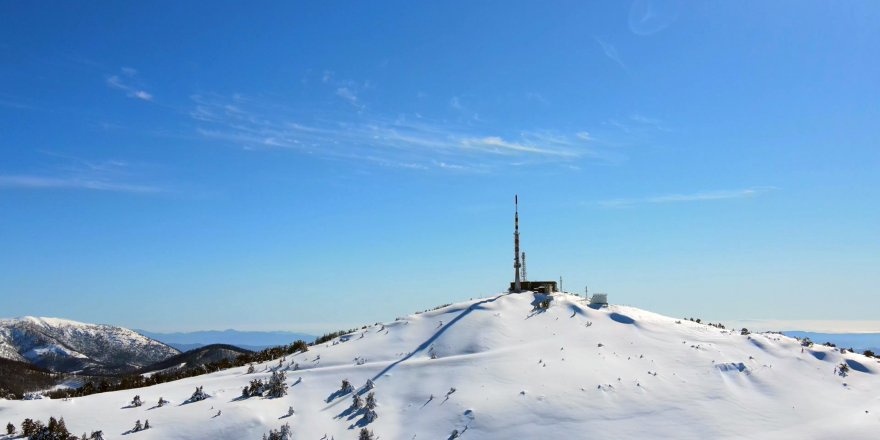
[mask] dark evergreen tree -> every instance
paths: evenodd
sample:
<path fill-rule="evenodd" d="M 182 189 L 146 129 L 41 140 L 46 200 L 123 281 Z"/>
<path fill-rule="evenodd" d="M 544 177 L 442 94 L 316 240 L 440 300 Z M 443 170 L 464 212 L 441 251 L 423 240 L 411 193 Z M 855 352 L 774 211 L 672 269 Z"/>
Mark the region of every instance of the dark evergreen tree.
<path fill-rule="evenodd" d="M 195 390 L 193 394 L 191 396 L 189 400 L 191 402 L 195 402 L 204 400 L 210 396 L 206 394 L 203 390 L 203 386 L 198 386 Z"/>
<path fill-rule="evenodd" d="M 143 427 L 140 420 L 137 420 L 132 430 L 132 432 L 138 432 L 142 430 L 143 428 Z"/>
<path fill-rule="evenodd" d="M 366 428 L 362 428 L 359 433 L 359 435 L 358 440 L 374 440 L 374 433 Z"/>
<path fill-rule="evenodd" d="M 25 436 L 29 436 L 35 433 L 35 423 L 31 418 L 26 418 L 21 425 L 22 434 Z"/>
<path fill-rule="evenodd" d="M 145 422 L 143 428 L 145 430 L 150 429 L 150 427 L 149 420 L 145 420 Z"/>
<path fill-rule="evenodd" d="M 378 419 L 378 415 L 375 410 L 371 409 L 367 409 L 364 414 L 364 418 L 363 416 L 364 421 L 368 424 L 373 422 L 377 417 Z"/>
<path fill-rule="evenodd" d="M 352 404 L 352 408 L 357 409 L 361 409 L 364 405 L 363 399 L 361 398 L 359 394 L 354 394 L 352 398 L 353 399 Z"/>
<path fill-rule="evenodd" d="M 376 406 L 375 394 L 374 392 L 370 392 L 367 396 L 365 402 L 365 407 L 369 410 L 374 410 Z"/>
<path fill-rule="evenodd" d="M 353 391 L 354 388 L 348 379 L 343 379 L 341 385 L 340 391 L 343 393 L 347 393 Z"/>
<path fill-rule="evenodd" d="M 15 434 L 16 432 L 16 428 L 12 423 L 8 423 L 6 427 L 6 433 L 11 436 Z"/>
<path fill-rule="evenodd" d="M 135 395 L 132 401 L 131 400 L 130 406 L 137 407 L 139 407 L 143 404 L 139 395 Z"/>
<path fill-rule="evenodd" d="M 277 371 L 272 373 L 271 377 L 267 386 L 268 390 L 268 396 L 275 398 L 281 397 L 287 394 L 286 375 L 283 371 Z"/>

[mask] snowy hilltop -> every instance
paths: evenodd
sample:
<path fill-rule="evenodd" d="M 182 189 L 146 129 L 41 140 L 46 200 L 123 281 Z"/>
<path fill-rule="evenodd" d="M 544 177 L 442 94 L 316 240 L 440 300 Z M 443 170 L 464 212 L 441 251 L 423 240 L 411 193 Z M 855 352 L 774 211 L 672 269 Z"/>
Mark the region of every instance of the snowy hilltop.
<path fill-rule="evenodd" d="M 359 439 L 363 427 L 381 439 L 641 438 L 874 439 L 880 432 L 880 366 L 876 359 L 775 334 L 755 334 L 659 315 L 635 308 L 615 305 L 594 309 L 575 295 L 554 294 L 548 303 L 543 296 L 525 292 L 473 300 L 363 328 L 287 357 L 149 387 L 62 400 L 0 401 L 0 424 L 13 423 L 18 430 L 24 418 L 44 421 L 62 417 L 72 433 L 103 431 L 103 438 L 166 439 L 259 439 L 274 430 L 296 439 Z"/>
<path fill-rule="evenodd" d="M 127 372 L 163 360 L 180 353 L 176 349 L 127 329 L 108 325 L 89 324 L 57 318 L 24 317 L 16 319 L 0 319 L 0 358 L 26 362 L 56 372 L 79 372 L 89 374 L 102 374 Z"/>

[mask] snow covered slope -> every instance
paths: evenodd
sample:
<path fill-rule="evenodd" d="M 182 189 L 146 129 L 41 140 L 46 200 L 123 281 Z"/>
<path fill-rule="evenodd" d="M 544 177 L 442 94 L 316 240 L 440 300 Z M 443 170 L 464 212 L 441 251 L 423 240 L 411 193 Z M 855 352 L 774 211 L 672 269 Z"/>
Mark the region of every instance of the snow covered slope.
<path fill-rule="evenodd" d="M 88 324 L 56 318 L 46 318 L 24 317 L 24 318 L 0 320 L 0 357 L 27 362 L 57 372 L 114 373 L 128 371 L 160 361 L 180 353 L 178 350 L 129 330 L 115 326 Z"/>
<path fill-rule="evenodd" d="M 461 303 L 357 331 L 283 360 L 289 374 L 287 397 L 240 399 L 242 387 L 255 378 L 267 379 L 278 360 L 256 366 L 256 373 L 248 374 L 243 367 L 141 389 L 94 395 L 70 400 L 0 401 L 0 423 L 63 416 L 72 433 L 102 429 L 106 438 L 119 438 L 139 420 L 149 419 L 152 429 L 131 434 L 137 439 L 258 439 L 268 430 L 289 422 L 296 439 L 356 439 L 362 413 L 350 410 L 351 394 L 339 392 L 341 380 L 349 379 L 359 393 L 368 379 L 374 380 L 378 419 L 368 425 L 381 439 L 448 439 L 454 429 L 471 439 L 599 438 L 608 439 L 655 438 L 680 439 L 712 438 L 787 439 L 874 439 L 880 431 L 880 364 L 874 359 L 821 346 L 802 347 L 797 340 L 777 334 L 744 334 L 621 306 L 592 310 L 576 296 L 556 295 L 548 311 L 534 310 L 532 293 L 503 295 Z M 198 385 L 212 397 L 204 401 L 185 403 Z M 141 407 L 126 407 L 136 393 L 147 403 Z M 834 371 L 841 362 L 850 367 L 846 377 Z M 169 406 L 153 407 L 160 396 L 172 402 Z M 286 417 L 290 405 L 297 413 Z"/>

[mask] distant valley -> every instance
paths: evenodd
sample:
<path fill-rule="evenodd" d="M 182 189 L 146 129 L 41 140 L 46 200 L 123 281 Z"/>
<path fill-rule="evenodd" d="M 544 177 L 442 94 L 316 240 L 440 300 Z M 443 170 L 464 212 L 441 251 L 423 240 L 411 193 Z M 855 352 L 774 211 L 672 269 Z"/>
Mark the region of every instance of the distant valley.
<path fill-rule="evenodd" d="M 314 341 L 317 336 L 303 333 L 280 331 L 241 331 L 229 329 L 221 331 L 217 330 L 186 332 L 163 333 L 144 330 L 135 330 L 140 334 L 161 342 L 182 351 L 186 351 L 214 344 L 226 344 L 253 351 L 257 351 L 267 348 L 289 344 L 297 340 Z"/>

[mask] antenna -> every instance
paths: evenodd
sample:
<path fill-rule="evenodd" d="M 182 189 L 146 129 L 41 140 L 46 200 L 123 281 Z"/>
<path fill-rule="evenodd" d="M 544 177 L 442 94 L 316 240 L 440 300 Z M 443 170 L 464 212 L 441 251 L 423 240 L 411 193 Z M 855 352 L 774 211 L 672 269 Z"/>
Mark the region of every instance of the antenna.
<path fill-rule="evenodd" d="M 526 253 L 523 251 L 521 254 L 522 263 L 522 267 L 521 276 L 523 282 L 527 282 L 526 257 Z"/>
<path fill-rule="evenodd" d="M 560 276 L 559 281 L 559 290 L 560 292 L 564 292 L 562 286 L 562 280 L 563 282 L 562 276 Z"/>
<path fill-rule="evenodd" d="M 515 276 L 513 290 L 513 292 L 517 293 L 521 292 L 521 287 L 520 270 L 521 266 L 520 259 L 519 240 L 518 219 L 518 195 L 515 194 L 515 234 L 514 232 L 515 258 L 514 262 Z"/>

